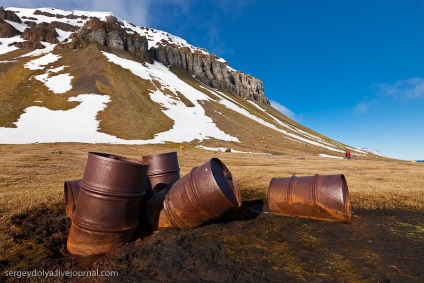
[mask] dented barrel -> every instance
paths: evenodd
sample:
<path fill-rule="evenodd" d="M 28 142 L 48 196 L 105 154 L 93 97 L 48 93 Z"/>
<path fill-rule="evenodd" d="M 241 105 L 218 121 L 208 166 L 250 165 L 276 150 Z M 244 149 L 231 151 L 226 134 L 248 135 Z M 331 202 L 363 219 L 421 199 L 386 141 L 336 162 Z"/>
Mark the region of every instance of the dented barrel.
<path fill-rule="evenodd" d="M 218 158 L 214 158 L 198 167 L 193 168 L 190 173 L 178 180 L 172 185 L 153 196 L 149 201 L 148 206 L 149 218 L 153 228 L 164 227 L 172 227 L 182 229 L 188 229 L 200 226 L 217 219 L 225 212 L 241 205 L 241 197 L 239 189 L 234 178 L 226 166 Z"/>
<path fill-rule="evenodd" d="M 145 185 L 149 165 L 143 162 L 116 155 L 96 152 L 89 152 L 83 178 L 79 184 L 78 204 L 75 210 L 67 244 L 67 248 L 70 253 L 80 255 L 89 255 L 103 253 L 109 251 L 114 245 L 132 240 L 135 230 L 138 225 L 138 219 L 141 200 L 145 192 Z"/>
<path fill-rule="evenodd" d="M 146 190 L 159 190 L 163 188 L 167 185 L 172 183 L 180 179 L 180 170 L 178 162 L 177 152 L 170 152 L 153 155 L 147 155 L 142 157 L 144 162 L 149 164 L 148 177 L 148 185 Z"/>
<path fill-rule="evenodd" d="M 74 180 L 65 180 L 64 185 L 65 206 L 66 217 L 67 216 L 68 217 L 72 220 L 75 209 L 77 205 L 78 200 L 79 188 L 79 183 L 82 179 L 78 179 Z"/>
<path fill-rule="evenodd" d="M 351 217 L 350 199 L 346 180 L 344 174 L 336 175 L 317 175 L 313 176 L 307 176 L 301 177 L 293 176 L 289 178 L 273 178 L 269 184 L 268 195 L 268 204 L 271 213 L 277 215 L 296 216 L 330 221 L 349 222 Z"/>

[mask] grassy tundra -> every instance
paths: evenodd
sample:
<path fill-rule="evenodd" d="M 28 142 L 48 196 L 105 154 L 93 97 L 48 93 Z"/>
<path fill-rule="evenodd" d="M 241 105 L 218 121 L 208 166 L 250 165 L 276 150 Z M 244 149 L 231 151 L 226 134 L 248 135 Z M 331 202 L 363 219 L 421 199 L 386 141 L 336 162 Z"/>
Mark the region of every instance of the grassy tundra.
<path fill-rule="evenodd" d="M 270 180 L 274 177 L 288 177 L 292 175 L 307 176 L 317 174 L 345 174 L 350 194 L 354 222 L 361 218 L 356 212 L 365 215 L 367 211 L 403 211 L 410 212 L 421 219 L 424 208 L 424 163 L 415 163 L 403 161 L 375 159 L 346 160 L 323 158 L 296 151 L 277 155 L 229 153 L 205 151 L 186 145 L 186 151 L 178 152 L 181 176 L 190 172 L 191 168 L 202 164 L 212 157 L 216 157 L 222 160 L 230 170 L 237 181 L 244 202 L 261 200 L 267 203 L 267 191 Z M 22 233 L 12 220 L 18 216 L 27 216 L 32 211 L 47 207 L 52 212 L 64 217 L 64 204 L 63 181 L 82 178 L 88 151 L 94 151 L 111 153 L 139 159 L 144 155 L 178 150 L 178 145 L 125 146 L 121 145 L 73 144 L 0 145 L 2 168 L 0 172 L 0 266 L 9 270 L 32 267 L 46 259 L 47 255 L 39 255 L 40 259 L 21 250 L 25 247 L 25 240 L 16 240 L 16 233 Z M 316 276 L 327 276 L 314 274 L 306 267 L 290 268 L 290 260 L 296 262 L 295 258 L 268 258 L 266 262 L 281 262 L 280 270 L 273 265 L 269 272 L 283 271 L 287 279 L 302 280 L 318 280 Z M 227 255 L 237 262 L 249 262 L 239 250 L 251 244 L 242 234 L 237 242 L 232 238 L 222 238 L 227 247 Z M 365 278 L 362 270 L 354 270 L 349 274 L 339 272 L 346 268 L 346 258 L 334 258 L 330 261 L 337 262 L 333 266 L 338 272 L 330 274 L 336 281 L 355 278 L 361 281 Z M 414 240 L 424 245 L 424 223 L 413 225 L 399 222 L 400 228 L 407 227 Z M 417 279 L 413 268 L 409 271 L 400 270 L 397 275 Z M 281 255 L 281 251 L 268 247 L 267 255 Z M 305 223 L 322 227 L 329 225 L 319 221 Z M 288 225 L 286 221 L 308 221 L 306 220 L 272 220 L 281 221 L 279 225 Z M 32 251 L 37 251 L 37 244 L 31 244 Z M 61 231 L 65 242 L 67 230 Z M 311 240 L 309 234 L 302 245 Z M 22 257 L 19 261 L 15 258 L 18 253 Z M 268 243 L 263 243 L 259 248 L 264 248 Z M 24 263 L 31 258 L 31 264 Z M 341 227 L 351 227 L 343 223 Z M 206 227 L 198 229 L 210 229 Z M 397 265 L 391 264 L 399 269 Z"/>

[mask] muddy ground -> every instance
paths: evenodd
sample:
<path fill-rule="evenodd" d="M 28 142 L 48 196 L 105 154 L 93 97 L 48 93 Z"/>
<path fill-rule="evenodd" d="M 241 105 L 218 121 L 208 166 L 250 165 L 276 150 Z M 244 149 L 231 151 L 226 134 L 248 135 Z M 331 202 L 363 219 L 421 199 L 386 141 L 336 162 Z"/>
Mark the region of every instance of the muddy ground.
<path fill-rule="evenodd" d="M 218 222 L 195 229 L 184 231 L 163 228 L 157 233 L 141 237 L 130 243 L 123 245 L 104 255 L 93 257 L 72 257 L 66 250 L 66 243 L 71 221 L 65 217 L 65 209 L 63 204 L 39 208 L 28 213 L 14 217 L 9 233 L 19 248 L 10 252 L 0 264 L 1 275 L 0 281 L 23 282 L 16 277 L 5 276 L 5 271 L 21 270 L 58 270 L 79 271 L 84 270 L 119 271 L 119 277 L 54 277 L 47 280 L 37 276 L 24 281 L 33 282 L 229 282 L 424 282 L 424 212 L 393 210 L 353 210 L 352 223 L 336 223 L 291 217 L 274 216 L 266 213 L 257 213 L 267 205 L 260 200 L 244 201 L 242 207 L 229 212 Z"/>

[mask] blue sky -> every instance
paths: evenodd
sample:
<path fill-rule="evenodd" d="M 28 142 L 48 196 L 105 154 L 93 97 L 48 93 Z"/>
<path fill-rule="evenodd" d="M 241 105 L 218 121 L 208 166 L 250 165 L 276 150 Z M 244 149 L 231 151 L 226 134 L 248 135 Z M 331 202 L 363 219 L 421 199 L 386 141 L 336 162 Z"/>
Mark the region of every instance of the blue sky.
<path fill-rule="evenodd" d="M 111 11 L 118 17 L 137 24 L 163 30 L 183 38 L 193 45 L 205 48 L 210 52 L 227 60 L 232 67 L 261 79 L 264 83 L 265 94 L 276 106 L 300 123 L 331 138 L 349 145 L 374 149 L 386 156 L 403 159 L 424 159 L 424 1 L 402 0 L 391 1 L 387 0 L 301 0 L 297 1 L 259 0 L 228 1 L 224 0 L 135 0 L 119 1 L 97 0 L 90 1 L 82 0 L 17 0 L 5 1 L 1 0 L 0 6 L 37 7 L 52 7 L 64 9 Z"/>

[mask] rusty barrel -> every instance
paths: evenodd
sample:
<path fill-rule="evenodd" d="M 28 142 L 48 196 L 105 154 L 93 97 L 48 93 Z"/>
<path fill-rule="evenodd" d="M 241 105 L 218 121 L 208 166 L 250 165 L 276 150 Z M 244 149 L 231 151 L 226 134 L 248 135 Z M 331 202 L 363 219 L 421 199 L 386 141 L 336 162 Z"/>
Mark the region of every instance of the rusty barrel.
<path fill-rule="evenodd" d="M 149 164 L 148 177 L 148 185 L 146 190 L 158 190 L 163 188 L 167 185 L 172 183 L 180 179 L 180 168 L 179 168 L 177 152 L 170 152 L 153 155 L 147 155 L 142 157 L 144 162 Z"/>
<path fill-rule="evenodd" d="M 78 179 L 74 180 L 65 180 L 64 185 L 65 206 L 66 216 L 70 218 L 72 220 L 75 209 L 77 205 L 79 192 L 79 183 L 82 179 Z"/>
<path fill-rule="evenodd" d="M 144 187 L 147 177 L 148 165 L 143 162 L 116 155 L 94 152 L 89 152 L 83 178 L 79 184 L 80 188 L 78 198 L 78 204 L 75 210 L 67 244 L 67 248 L 70 253 L 80 255 L 89 255 L 103 253 L 109 251 L 114 245 L 132 240 L 135 230 L 138 225 L 138 219 L 140 203 L 145 191 Z"/>
<path fill-rule="evenodd" d="M 160 212 L 156 224 L 152 223 L 152 227 L 172 227 L 182 229 L 188 229 L 197 227 L 220 218 L 224 212 L 241 205 L 241 196 L 238 187 L 234 178 L 226 166 L 218 158 L 213 158 L 200 166 L 192 169 L 191 172 L 177 181 L 171 186 L 155 195 L 148 204 L 149 218 L 152 222 L 155 222 L 154 216 L 158 214 L 158 208 L 164 207 Z"/>
<path fill-rule="evenodd" d="M 140 226 L 137 233 L 143 233 L 145 230 L 145 228 L 151 228 L 151 225 L 148 219 L 147 206 L 147 202 L 152 196 L 160 191 L 170 184 L 171 184 L 180 179 L 180 168 L 179 168 L 177 152 L 167 152 L 158 154 L 141 156 L 144 162 L 149 164 L 148 177 L 146 183 L 146 193 L 141 203 L 139 220 L 140 222 Z"/>
<path fill-rule="evenodd" d="M 346 180 L 344 174 L 334 175 L 317 175 L 313 176 L 307 176 L 301 177 L 293 176 L 289 178 L 273 178 L 269 184 L 268 195 L 268 201 L 269 209 L 272 214 L 279 215 L 294 216 L 331 221 L 345 222 L 349 222 L 351 217 L 350 199 Z"/>

